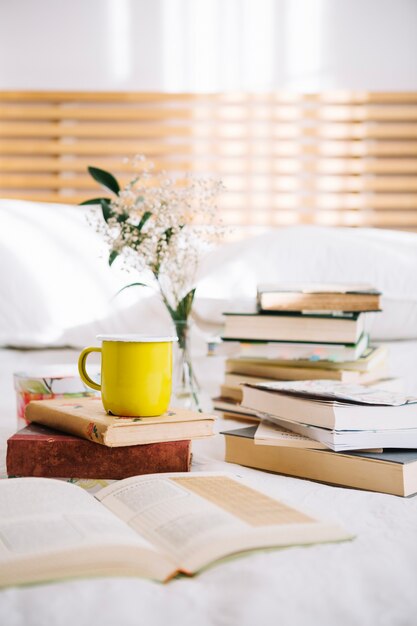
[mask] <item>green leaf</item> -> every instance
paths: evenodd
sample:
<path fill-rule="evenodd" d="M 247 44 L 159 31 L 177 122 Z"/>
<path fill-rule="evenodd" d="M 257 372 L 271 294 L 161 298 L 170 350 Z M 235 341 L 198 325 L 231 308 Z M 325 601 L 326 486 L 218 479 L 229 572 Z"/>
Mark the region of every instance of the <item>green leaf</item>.
<path fill-rule="evenodd" d="M 119 290 L 116 294 L 117 295 L 119 295 L 124 290 L 134 286 L 138 286 L 149 287 L 147 284 L 139 282 L 136 282 L 126 285 Z"/>
<path fill-rule="evenodd" d="M 114 176 L 110 173 L 103 170 L 95 167 L 89 166 L 88 171 L 93 178 L 99 183 L 117 195 L 120 191 L 120 187 L 118 182 Z"/>
<path fill-rule="evenodd" d="M 102 210 L 103 218 L 107 224 L 109 219 L 115 215 L 115 213 L 110 207 L 110 202 L 104 199 L 100 201 L 100 202 Z"/>
<path fill-rule="evenodd" d="M 109 203 L 111 202 L 110 198 L 93 198 L 95 199 L 90 199 L 80 203 L 79 205 L 81 206 L 84 205 L 90 205 L 101 204 L 102 201 Z"/>
<path fill-rule="evenodd" d="M 197 288 L 194 288 L 184 296 L 184 297 L 178 304 L 177 308 L 173 311 L 174 315 L 171 314 L 174 320 L 180 321 L 183 320 L 187 320 L 191 312 L 192 307 L 195 294 Z"/>
<path fill-rule="evenodd" d="M 165 238 L 167 245 L 169 245 L 170 240 L 173 234 L 173 229 L 174 228 L 170 227 L 169 228 L 165 230 L 163 234 Z"/>
<path fill-rule="evenodd" d="M 118 214 L 117 218 L 117 222 L 119 223 L 123 223 L 127 221 L 129 218 L 129 213 L 125 212 Z"/>
<path fill-rule="evenodd" d="M 115 260 L 119 255 L 119 252 L 114 250 L 112 250 L 109 255 L 109 259 L 108 260 L 109 266 L 111 266 Z"/>
<path fill-rule="evenodd" d="M 143 227 L 150 218 L 152 215 L 153 214 L 149 211 L 146 211 L 142 216 L 142 217 L 137 227 L 138 230 L 141 231 Z"/>

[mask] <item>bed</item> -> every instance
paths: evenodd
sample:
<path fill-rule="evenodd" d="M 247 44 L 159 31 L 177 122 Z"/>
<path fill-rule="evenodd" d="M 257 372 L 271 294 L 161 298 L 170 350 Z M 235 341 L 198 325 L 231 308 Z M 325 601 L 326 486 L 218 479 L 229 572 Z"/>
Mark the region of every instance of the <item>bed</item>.
<path fill-rule="evenodd" d="M 417 607 L 417 500 L 340 488 L 225 464 L 223 436 L 217 434 L 213 439 L 194 444 L 193 471 L 221 470 L 245 477 L 252 485 L 317 516 L 338 522 L 357 537 L 351 542 L 257 553 L 215 565 L 192 579 L 179 578 L 165 585 L 138 579 L 116 578 L 79 580 L 0 590 L 0 623 L 8 626 L 56 624 L 104 625 L 163 624 L 235 625 L 272 624 L 368 625 L 414 624 Z M 113 294 L 126 283 L 126 274 L 116 267 L 107 268 L 103 243 L 87 224 L 83 211 L 70 203 L 63 205 L 61 191 L 39 193 L 39 183 L 26 176 L 26 200 L 0 200 L 0 263 L 3 270 L 0 283 L 0 461 L 4 463 L 5 439 L 16 427 L 16 412 L 12 373 L 53 363 L 74 363 L 81 347 L 94 343 L 96 333 L 124 331 L 163 332 L 170 324 L 156 296 L 150 292 Z M 223 310 L 253 310 L 256 283 L 282 280 L 371 282 L 383 291 L 383 313 L 370 316 L 368 329 L 374 342 L 389 346 L 391 375 L 402 377 L 406 391 L 417 394 L 417 234 L 390 230 L 331 228 L 318 219 L 315 226 L 294 221 L 286 227 L 284 213 L 284 224 L 241 241 L 225 243 L 206 255 L 201 265 L 195 308 L 192 344 L 195 366 L 207 401 L 217 391 L 223 375 L 222 358 L 205 356 L 205 340 L 220 329 Z M 414 193 L 409 192 L 409 207 L 396 213 L 374 212 L 369 202 L 363 211 L 326 213 L 340 218 L 343 224 L 354 215 L 358 224 L 401 226 L 409 230 L 415 226 Z M 218 420 L 217 431 L 238 426 L 238 422 Z M 9 161 L 9 167 L 23 166 L 22 152 Z M 37 161 L 40 168 L 55 167 L 45 155 Z M 404 158 L 403 167 L 415 168 L 415 160 Z M 61 172 L 68 162 L 61 158 L 57 168 Z M 6 182 L 12 186 L 18 179 L 10 175 Z M 13 115 L 25 116 L 24 106 Z M 62 127 L 53 147 L 62 140 Z M 14 141 L 15 150 L 23 150 L 21 143 Z M 396 115 L 391 105 L 385 115 Z M 416 115 L 413 108 L 408 107 L 408 116 Z M 405 148 L 415 150 L 411 139 Z M 391 167 L 393 158 L 381 164 Z M 377 161 L 371 157 L 364 167 Z M 407 97 L 399 102 L 407 106 Z"/>
<path fill-rule="evenodd" d="M 345 544 L 316 546 L 260 553 L 216 565 L 193 579 L 178 579 L 165 586 L 147 581 L 131 579 L 103 579 L 81 580 L 2 590 L 0 594 L 0 623 L 5 624 L 90 624 L 93 618 L 100 624 L 135 624 L 144 620 L 149 624 L 179 623 L 186 624 L 273 624 L 279 620 L 286 624 L 314 623 L 327 624 L 413 624 L 416 608 L 417 500 L 338 488 L 225 464 L 222 435 L 218 435 L 211 441 L 195 443 L 193 471 L 224 470 L 245 477 L 255 486 L 313 514 L 337 521 L 356 535 L 356 540 Z M 333 231 L 300 227 L 296 229 L 280 229 L 241 243 L 225 244 L 205 260 L 200 284 L 202 294 L 196 304 L 196 320 L 193 347 L 196 368 L 207 397 L 216 392 L 222 377 L 221 357 L 209 358 L 204 355 L 204 340 L 218 328 L 224 307 L 250 307 L 253 303 L 252 291 L 260 272 L 268 279 L 268 266 L 276 273 L 303 273 L 312 278 L 325 271 L 343 272 L 343 259 L 356 240 L 356 270 L 352 263 L 346 271 L 355 281 L 359 271 L 372 281 L 384 282 L 385 312 L 370 325 L 375 338 L 389 345 L 391 375 L 402 376 L 408 392 L 417 392 L 417 339 L 411 338 L 415 328 L 415 297 L 416 239 L 413 234 L 378 231 Z M 76 317 L 69 328 L 68 312 L 56 307 L 55 297 L 61 303 L 65 293 L 59 293 L 59 285 L 52 281 L 44 293 L 49 323 L 43 328 L 36 316 L 36 306 L 31 311 L 32 327 L 27 325 L 26 308 L 13 301 L 13 292 L 9 293 L 8 305 L 16 312 L 12 319 L 3 308 L 2 327 L 16 347 L 0 350 L 0 425 L 3 463 L 6 436 L 16 428 L 15 398 L 12 380 L 13 372 L 52 363 L 75 363 L 80 346 L 94 342 L 94 333 L 120 325 L 133 331 L 138 319 L 162 325 L 167 322 L 153 295 L 135 296 L 135 302 L 112 303 L 115 310 L 88 323 Z M 111 292 L 122 278 L 111 275 L 102 258 L 93 259 L 90 248 L 87 280 L 102 282 L 105 295 Z M 85 224 L 71 207 L 61 208 L 60 222 L 65 219 L 67 229 L 74 228 L 74 241 L 79 242 Z M 295 261 L 285 268 L 295 241 L 299 241 L 308 259 L 310 247 L 322 250 L 306 268 L 306 258 L 297 268 Z M 32 204 L 6 205 L 2 202 L 3 215 L 33 212 Z M 48 205 L 36 208 L 41 232 L 45 217 L 41 213 L 55 210 Z M 37 276 L 43 268 L 26 264 L 26 281 L 31 284 L 31 271 Z M 262 251 L 268 253 L 268 263 L 254 267 L 253 261 Z M 74 251 L 61 249 L 59 266 L 64 272 L 66 255 Z M 219 420 L 218 431 L 238 424 Z M 38 246 L 34 219 L 31 243 Z M 391 277 L 384 263 L 395 266 L 395 277 Z M 324 261 L 330 256 L 334 260 L 336 270 Z M 25 267 L 24 258 L 15 263 L 16 268 Z M 30 246 L 19 254 L 31 257 Z M 238 277 L 243 271 L 246 277 L 244 286 Z M 229 278 L 221 283 L 218 272 Z M 77 345 L 73 349 L 63 348 L 68 343 Z M 100 300 L 97 312 L 104 313 Z M 213 296 L 213 282 L 218 288 Z M 22 286 L 23 274 L 17 279 Z"/>
<path fill-rule="evenodd" d="M 193 471 L 220 470 L 244 477 L 254 486 L 318 516 L 337 521 L 357 536 L 354 541 L 343 544 L 294 548 L 255 554 L 219 564 L 190 579 L 177 579 L 166 585 L 138 579 L 119 578 L 78 580 L 2 590 L 0 594 L 0 623 L 14 626 L 75 623 L 81 626 L 89 626 L 92 620 L 104 626 L 116 624 L 131 625 L 145 622 L 151 626 L 169 623 L 212 625 L 294 624 L 350 625 L 355 624 L 414 624 L 416 610 L 417 498 L 402 499 L 397 497 L 334 487 L 248 469 L 224 463 L 223 436 L 217 435 L 214 439 L 194 445 Z M 74 350 L 44 350 L 30 351 L 0 350 L 2 456 L 6 434 L 15 428 L 15 410 L 11 374 L 18 369 L 52 362 L 72 362 L 78 353 Z M 416 341 L 389 342 L 393 374 L 404 374 L 410 389 L 416 391 L 417 345 Z M 221 374 L 218 358 L 210 362 L 196 356 L 197 372 L 214 386 L 220 382 Z M 237 423 L 221 420 L 217 428 L 237 427 Z"/>

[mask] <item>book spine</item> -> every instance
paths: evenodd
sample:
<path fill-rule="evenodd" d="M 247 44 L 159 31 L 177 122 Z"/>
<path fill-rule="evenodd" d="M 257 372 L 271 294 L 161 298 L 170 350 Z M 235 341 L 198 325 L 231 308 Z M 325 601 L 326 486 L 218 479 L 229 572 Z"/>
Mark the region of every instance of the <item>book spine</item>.
<path fill-rule="evenodd" d="M 58 441 L 51 436 L 36 440 L 32 437 L 23 439 L 12 438 L 8 442 L 6 463 L 8 476 L 29 476 L 55 478 L 68 478 L 121 479 L 142 474 L 166 472 L 186 472 L 190 470 L 191 450 L 191 441 L 166 442 L 115 448 L 109 448 L 81 439 Z"/>
<path fill-rule="evenodd" d="M 64 415 L 61 411 L 48 406 L 48 402 L 43 402 L 42 405 L 39 403 L 29 403 L 25 410 L 25 417 L 28 422 L 35 422 L 53 429 L 75 435 L 102 445 L 106 445 L 106 437 L 108 426 L 88 419 L 84 415 L 80 414 L 79 415 L 69 412 Z"/>

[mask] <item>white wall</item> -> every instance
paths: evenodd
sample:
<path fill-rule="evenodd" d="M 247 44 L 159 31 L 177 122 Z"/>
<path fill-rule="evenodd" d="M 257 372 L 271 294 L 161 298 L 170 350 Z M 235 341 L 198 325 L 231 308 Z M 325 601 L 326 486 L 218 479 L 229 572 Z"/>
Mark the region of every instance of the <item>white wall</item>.
<path fill-rule="evenodd" d="M 272 90 L 278 89 L 315 90 L 348 88 L 382 90 L 417 90 L 417 0 L 0 0 L 0 89 L 160 90 L 175 91 Z"/>

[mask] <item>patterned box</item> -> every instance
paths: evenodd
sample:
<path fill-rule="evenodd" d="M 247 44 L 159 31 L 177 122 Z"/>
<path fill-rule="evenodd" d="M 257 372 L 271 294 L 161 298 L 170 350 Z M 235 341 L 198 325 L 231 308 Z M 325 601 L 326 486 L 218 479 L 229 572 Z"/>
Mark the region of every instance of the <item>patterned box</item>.
<path fill-rule="evenodd" d="M 28 425 L 24 415 L 25 408 L 30 401 L 66 397 L 70 398 L 96 396 L 100 394 L 86 386 L 79 376 L 76 365 L 49 365 L 47 366 L 42 366 L 36 369 L 14 373 L 14 386 L 16 391 L 17 411 L 17 431 Z M 100 383 L 100 370 L 99 366 L 89 365 L 89 374 L 94 381 Z"/>

